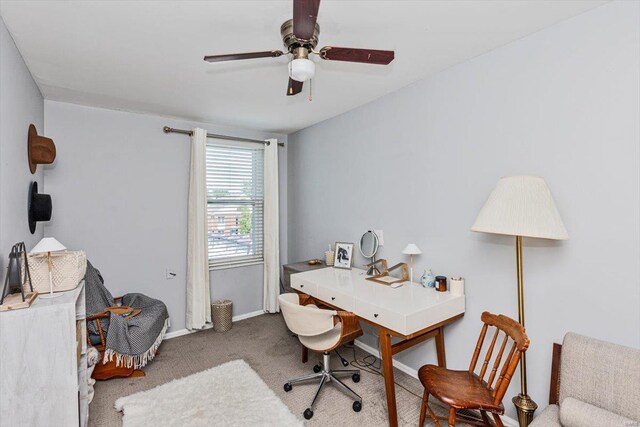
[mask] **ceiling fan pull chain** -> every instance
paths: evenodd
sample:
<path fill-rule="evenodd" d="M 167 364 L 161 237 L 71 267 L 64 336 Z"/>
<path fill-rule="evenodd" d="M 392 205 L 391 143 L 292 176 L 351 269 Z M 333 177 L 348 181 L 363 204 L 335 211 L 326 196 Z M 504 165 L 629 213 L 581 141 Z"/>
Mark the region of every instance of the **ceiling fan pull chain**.
<path fill-rule="evenodd" d="M 308 100 L 310 103 L 313 99 L 312 90 L 312 85 L 313 79 L 310 79 L 309 82 L 309 95 Z"/>

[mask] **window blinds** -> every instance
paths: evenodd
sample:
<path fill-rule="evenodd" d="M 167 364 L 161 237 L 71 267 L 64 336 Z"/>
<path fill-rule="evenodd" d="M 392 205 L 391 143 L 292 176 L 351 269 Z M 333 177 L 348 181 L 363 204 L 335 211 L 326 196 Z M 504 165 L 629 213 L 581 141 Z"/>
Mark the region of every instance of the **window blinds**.
<path fill-rule="evenodd" d="M 210 268 L 221 268 L 263 262 L 263 254 L 264 152 L 263 147 L 238 144 L 228 145 L 220 145 L 211 142 L 207 147 L 206 166 L 208 221 L 208 243 Z"/>

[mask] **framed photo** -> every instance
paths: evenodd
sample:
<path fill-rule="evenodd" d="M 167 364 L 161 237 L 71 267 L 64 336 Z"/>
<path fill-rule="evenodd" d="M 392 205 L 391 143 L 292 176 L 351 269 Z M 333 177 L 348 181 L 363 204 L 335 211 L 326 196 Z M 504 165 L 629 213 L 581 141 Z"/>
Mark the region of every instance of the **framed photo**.
<path fill-rule="evenodd" d="M 335 244 L 334 267 L 338 268 L 347 269 L 352 269 L 354 243 L 336 242 Z"/>

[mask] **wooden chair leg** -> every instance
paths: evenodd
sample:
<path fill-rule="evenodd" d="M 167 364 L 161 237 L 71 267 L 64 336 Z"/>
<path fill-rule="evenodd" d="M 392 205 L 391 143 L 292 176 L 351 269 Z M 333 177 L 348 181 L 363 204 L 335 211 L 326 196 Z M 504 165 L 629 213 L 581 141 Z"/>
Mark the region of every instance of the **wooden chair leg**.
<path fill-rule="evenodd" d="M 487 411 L 480 411 L 481 415 L 483 421 L 487 426 L 492 427 L 493 425 L 490 420 L 486 412 Z"/>
<path fill-rule="evenodd" d="M 501 420 L 500 416 L 497 414 L 492 414 L 495 421 L 495 423 L 496 427 L 504 427 L 504 425 L 502 421 Z"/>
<path fill-rule="evenodd" d="M 140 377 L 144 377 L 146 375 L 144 371 L 140 370 L 134 370 L 130 376 L 131 377 L 136 377 L 136 378 Z"/>
<path fill-rule="evenodd" d="M 449 413 L 449 417 L 448 421 L 449 427 L 455 427 L 456 419 L 456 409 L 452 407 L 451 406 Z"/>
<path fill-rule="evenodd" d="M 420 414 L 419 427 L 423 427 L 426 418 L 427 406 L 428 398 L 429 394 L 426 388 L 423 395 L 423 398 L 421 404 Z"/>
<path fill-rule="evenodd" d="M 425 402 L 425 403 L 427 411 L 429 416 L 434 422 L 436 426 L 437 427 L 441 427 L 441 425 L 438 418 L 431 408 L 428 403 L 428 401 Z"/>

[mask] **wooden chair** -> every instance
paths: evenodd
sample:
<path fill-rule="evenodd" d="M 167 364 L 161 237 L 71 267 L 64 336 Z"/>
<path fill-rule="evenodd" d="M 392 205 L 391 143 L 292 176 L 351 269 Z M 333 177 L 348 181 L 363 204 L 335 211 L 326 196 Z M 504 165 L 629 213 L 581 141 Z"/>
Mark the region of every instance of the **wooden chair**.
<path fill-rule="evenodd" d="M 116 360 L 114 359 L 104 364 L 102 363 L 104 356 L 106 345 L 106 338 L 100 320 L 110 317 L 110 313 L 107 308 L 105 311 L 86 317 L 87 329 L 91 321 L 96 322 L 97 329 L 100 339 L 100 344 L 93 346 L 100 352 L 100 360 L 95 366 L 95 367 L 91 377 L 97 380 L 105 380 L 116 377 L 144 377 L 145 373 L 141 370 L 122 366 L 116 366 Z M 116 297 L 114 300 L 116 304 L 120 304 L 122 297 Z M 87 332 L 87 341 L 89 345 L 92 345 L 89 334 Z"/>
<path fill-rule="evenodd" d="M 481 316 L 483 325 L 468 371 L 455 371 L 433 365 L 422 366 L 419 371 L 419 378 L 425 389 L 421 407 L 419 426 L 423 426 L 427 412 L 436 425 L 440 427 L 438 418 L 428 404 L 429 394 L 450 406 L 448 421 L 450 427 L 455 426 L 457 410 L 464 409 L 479 410 L 482 417 L 483 423 L 465 422 L 477 425 L 493 426 L 486 412 L 492 413 L 496 426 L 504 427 L 500 417 L 504 412 L 502 400 L 523 353 L 527 350 L 529 343 L 524 327 L 509 317 L 484 312 Z M 489 326 L 496 328 L 478 374 L 475 373 L 476 367 Z M 490 364 L 497 342 L 501 343 L 494 360 Z M 513 342 L 506 354 L 506 359 L 502 361 L 509 339 Z M 505 336 L 499 340 L 497 339 L 502 332 Z M 483 379 L 488 372 L 488 380 Z"/>

